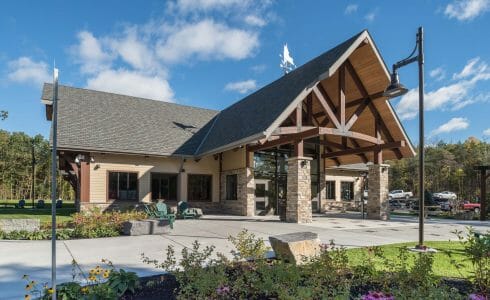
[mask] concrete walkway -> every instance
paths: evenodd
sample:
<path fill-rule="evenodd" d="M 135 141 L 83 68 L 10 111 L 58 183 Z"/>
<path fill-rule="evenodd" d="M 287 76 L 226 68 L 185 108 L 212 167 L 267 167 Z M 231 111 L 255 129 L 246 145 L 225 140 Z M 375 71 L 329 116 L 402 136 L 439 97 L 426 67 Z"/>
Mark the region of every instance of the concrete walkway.
<path fill-rule="evenodd" d="M 322 242 L 328 243 L 332 238 L 337 244 L 349 247 L 357 247 L 414 241 L 418 240 L 418 226 L 417 219 L 412 217 L 394 217 L 389 221 L 361 220 L 358 214 L 331 214 L 314 216 L 313 223 L 305 225 L 282 223 L 275 217 L 207 216 L 199 220 L 178 220 L 172 233 L 164 235 L 107 238 L 61 241 L 57 243 L 58 282 L 71 281 L 72 267 L 71 263 L 74 258 L 85 273 L 96 265 L 100 265 L 103 258 L 108 259 L 113 262 L 115 266 L 136 272 L 141 275 L 150 275 L 164 272 L 141 262 L 141 253 L 153 258 L 164 260 L 166 246 L 173 245 L 178 254 L 185 247 L 191 247 L 193 240 L 198 240 L 203 246 L 214 245 L 217 251 L 227 254 L 232 250 L 231 244 L 227 241 L 227 237 L 246 229 L 267 240 L 270 235 L 304 231 L 309 231 L 318 233 Z M 21 278 L 23 274 L 29 274 L 32 278 L 41 282 L 48 282 L 50 278 L 51 250 L 49 241 L 0 241 L 0 299 L 18 299 L 23 297 L 25 283 Z M 433 219 L 427 221 L 425 228 L 425 240 L 456 240 L 455 236 L 451 232 L 455 230 L 464 230 L 467 225 L 483 231 L 490 229 L 490 222 L 464 221 Z"/>

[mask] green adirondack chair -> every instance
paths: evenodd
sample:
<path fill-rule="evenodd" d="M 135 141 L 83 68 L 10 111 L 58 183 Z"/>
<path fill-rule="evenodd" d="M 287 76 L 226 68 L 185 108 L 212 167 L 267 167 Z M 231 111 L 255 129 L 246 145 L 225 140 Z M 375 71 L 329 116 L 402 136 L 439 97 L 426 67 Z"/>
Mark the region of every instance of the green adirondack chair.
<path fill-rule="evenodd" d="M 168 208 L 166 204 L 162 202 L 158 202 L 156 205 L 156 209 L 154 212 L 157 218 L 161 220 L 168 220 L 169 222 L 170 228 L 173 229 L 173 225 L 176 217 L 175 214 L 170 213 L 168 212 Z"/>
<path fill-rule="evenodd" d="M 151 218 L 156 218 L 155 209 L 156 211 L 154 204 L 144 204 L 143 207 L 144 207 L 144 211 L 150 219 Z"/>
<path fill-rule="evenodd" d="M 178 204 L 178 217 L 185 219 L 195 219 L 200 217 L 200 213 L 199 215 L 198 212 L 192 208 L 190 208 L 188 207 L 188 203 L 185 201 L 180 201 Z"/>

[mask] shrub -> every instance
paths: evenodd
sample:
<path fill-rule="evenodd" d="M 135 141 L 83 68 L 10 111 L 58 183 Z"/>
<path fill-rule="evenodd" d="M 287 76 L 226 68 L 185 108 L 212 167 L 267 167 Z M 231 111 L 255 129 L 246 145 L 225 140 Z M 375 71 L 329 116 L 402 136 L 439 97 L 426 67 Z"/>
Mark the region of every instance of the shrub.
<path fill-rule="evenodd" d="M 473 269 L 471 278 L 482 294 L 486 294 L 490 293 L 490 232 L 484 233 L 476 233 L 473 228 L 469 227 L 465 237 L 460 230 L 454 232 L 457 236 L 460 242 L 464 246 L 464 250 L 468 260 L 472 263 Z"/>

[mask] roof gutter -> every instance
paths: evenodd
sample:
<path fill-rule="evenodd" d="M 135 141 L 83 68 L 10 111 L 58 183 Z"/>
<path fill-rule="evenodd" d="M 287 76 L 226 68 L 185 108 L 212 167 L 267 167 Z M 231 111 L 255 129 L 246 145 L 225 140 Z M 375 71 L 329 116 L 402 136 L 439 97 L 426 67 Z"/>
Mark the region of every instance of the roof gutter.
<path fill-rule="evenodd" d="M 242 139 L 225 145 L 203 153 L 195 156 L 197 157 L 195 158 L 214 154 L 222 152 L 233 149 L 264 138 L 266 137 L 266 133 L 265 132 L 261 132 L 247 137 Z"/>

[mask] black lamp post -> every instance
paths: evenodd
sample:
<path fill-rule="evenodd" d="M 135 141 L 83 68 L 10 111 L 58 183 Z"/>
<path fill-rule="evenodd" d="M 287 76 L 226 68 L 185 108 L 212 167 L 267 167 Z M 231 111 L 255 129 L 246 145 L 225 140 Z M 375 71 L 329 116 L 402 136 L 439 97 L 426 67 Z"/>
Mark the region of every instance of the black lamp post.
<path fill-rule="evenodd" d="M 416 38 L 416 46 L 410 55 L 406 58 L 392 65 L 391 84 L 386 89 L 383 95 L 391 98 L 400 96 L 404 94 L 408 91 L 399 81 L 397 70 L 402 67 L 414 62 L 418 62 L 419 80 L 419 161 L 419 241 L 418 248 L 424 248 L 424 179 L 425 175 L 424 166 L 424 63 L 423 40 L 423 28 L 419 26 Z M 417 56 L 415 54 L 418 49 Z"/>

